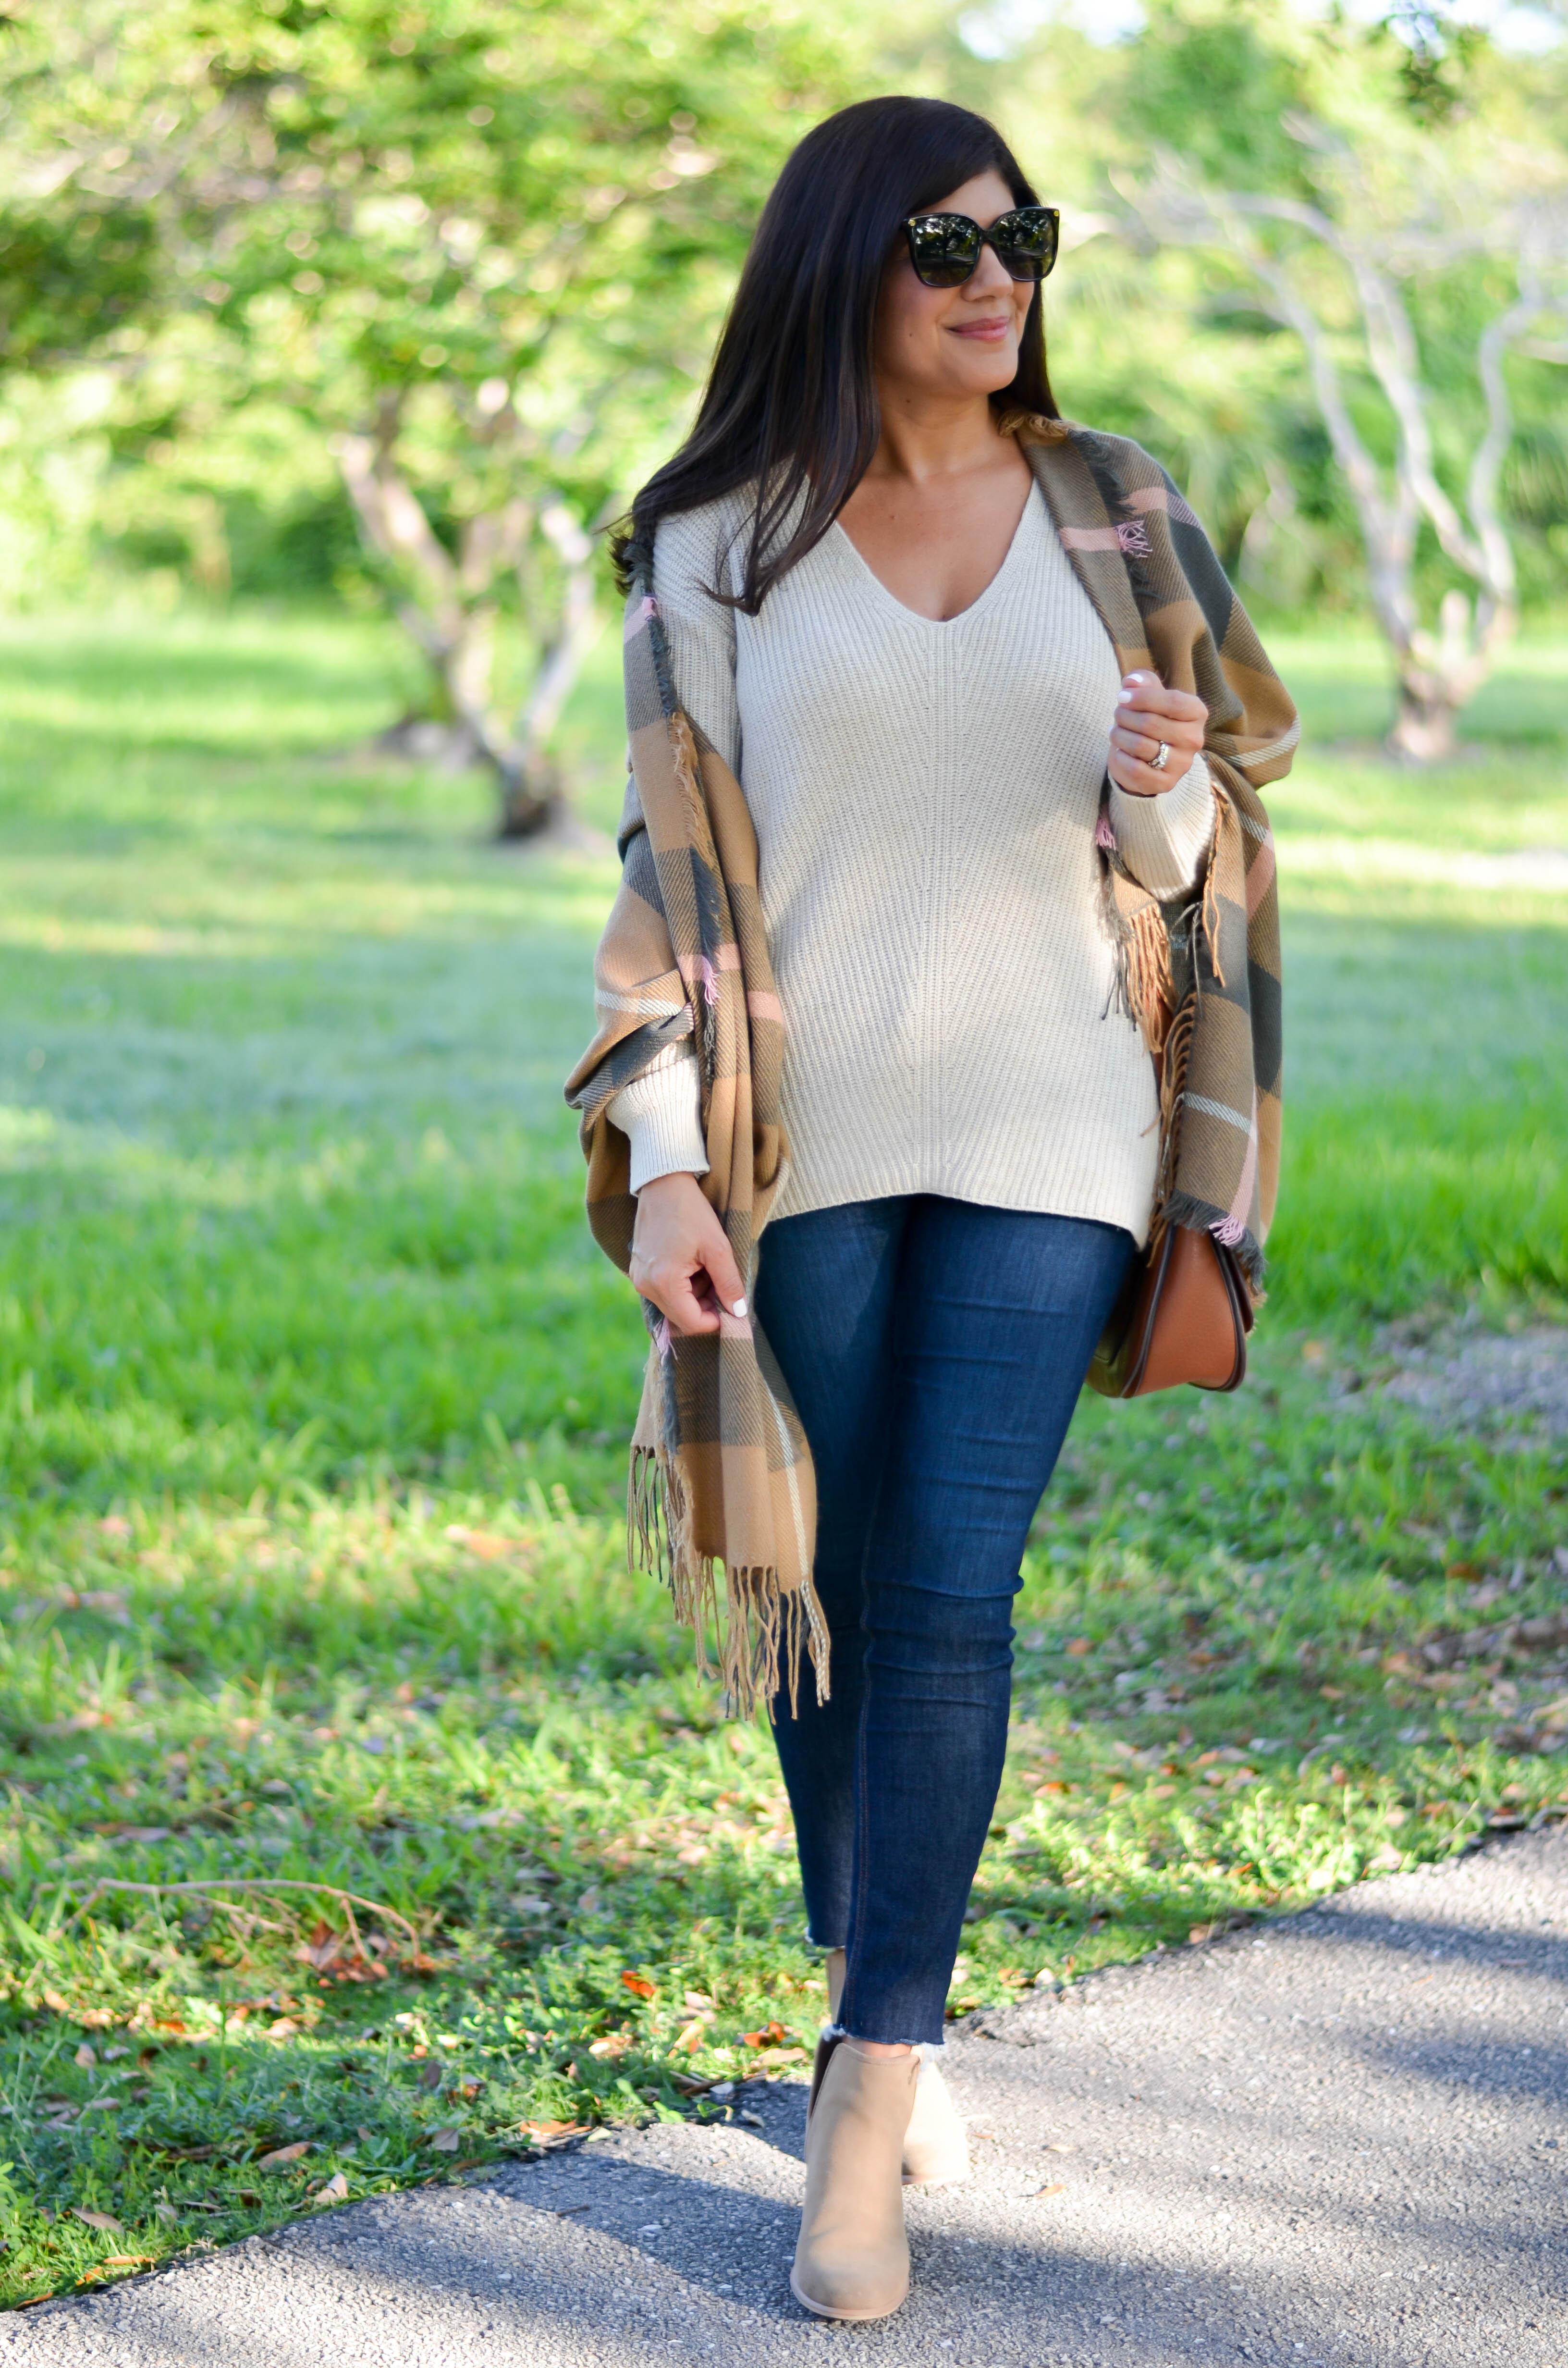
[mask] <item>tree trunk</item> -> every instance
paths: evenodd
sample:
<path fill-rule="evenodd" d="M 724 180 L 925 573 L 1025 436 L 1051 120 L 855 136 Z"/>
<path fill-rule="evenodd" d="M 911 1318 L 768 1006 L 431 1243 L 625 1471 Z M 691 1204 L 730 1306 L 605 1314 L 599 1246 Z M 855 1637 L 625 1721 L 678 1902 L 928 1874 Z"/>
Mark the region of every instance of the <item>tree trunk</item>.
<path fill-rule="evenodd" d="M 559 768 L 551 758 L 537 751 L 533 756 L 506 761 L 499 768 L 501 800 L 497 836 L 504 840 L 516 840 L 536 836 L 559 815 L 563 791 Z"/>
<path fill-rule="evenodd" d="M 546 827 L 561 811 L 564 791 L 560 767 L 546 748 L 596 627 L 592 577 L 593 539 L 557 495 L 538 510 L 519 497 L 465 521 L 456 564 L 437 536 L 417 495 L 399 469 L 395 449 L 402 414 L 395 398 L 383 401 L 374 434 L 343 434 L 335 439 L 338 461 L 366 542 L 400 576 L 408 595 L 396 605 L 398 620 L 423 653 L 441 688 L 447 717 L 404 717 L 382 744 L 454 770 L 476 761 L 491 768 L 499 793 L 498 836 L 504 839 L 528 838 Z M 494 712 L 495 637 L 500 614 L 494 588 L 504 569 L 515 572 L 529 611 L 528 541 L 536 528 L 554 550 L 563 576 L 559 594 L 529 620 L 540 646 L 529 695 L 510 734 Z"/>
<path fill-rule="evenodd" d="M 1455 751 L 1455 722 L 1459 705 L 1450 686 L 1440 681 L 1427 670 L 1411 662 L 1401 665 L 1398 684 L 1398 705 L 1395 722 L 1388 736 L 1389 751 L 1407 763 L 1428 764 L 1451 758 Z"/>
<path fill-rule="evenodd" d="M 1451 759 L 1456 748 L 1455 723 L 1490 672 L 1496 652 L 1511 636 L 1515 621 L 1514 609 L 1474 604 L 1458 588 L 1448 590 L 1439 605 L 1437 632 L 1417 630 L 1394 637 L 1398 683 L 1398 712 L 1387 743 L 1392 753 L 1404 761 L 1426 764 Z"/>

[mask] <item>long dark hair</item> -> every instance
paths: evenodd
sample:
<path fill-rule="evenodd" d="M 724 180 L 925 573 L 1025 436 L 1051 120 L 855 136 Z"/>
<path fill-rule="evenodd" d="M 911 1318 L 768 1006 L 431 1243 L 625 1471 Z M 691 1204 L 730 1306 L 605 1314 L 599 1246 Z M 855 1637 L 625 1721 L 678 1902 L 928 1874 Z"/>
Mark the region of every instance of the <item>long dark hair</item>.
<path fill-rule="evenodd" d="M 696 423 L 682 448 L 642 488 L 611 543 L 621 589 L 648 566 L 658 521 L 755 483 L 757 491 L 738 607 L 755 616 L 768 590 L 820 541 L 866 472 L 881 436 L 872 347 L 881 283 L 903 222 L 988 169 L 999 173 L 1017 205 L 1040 202 L 1002 136 L 985 118 L 943 100 L 886 96 L 846 107 L 816 127 L 792 152 L 764 208 L 719 345 Z M 1058 417 L 1047 371 L 1041 290 L 1037 286 L 1025 321 L 1015 380 L 992 398 L 995 408 Z"/>

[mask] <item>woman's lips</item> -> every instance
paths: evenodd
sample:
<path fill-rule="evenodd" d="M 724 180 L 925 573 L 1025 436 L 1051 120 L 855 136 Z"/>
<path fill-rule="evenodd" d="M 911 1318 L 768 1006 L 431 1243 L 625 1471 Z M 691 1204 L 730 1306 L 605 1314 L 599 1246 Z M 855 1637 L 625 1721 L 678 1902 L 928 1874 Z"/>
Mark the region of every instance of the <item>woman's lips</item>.
<path fill-rule="evenodd" d="M 988 341 L 1001 341 L 1012 328 L 1011 316 L 1004 314 L 990 319 L 954 325 L 951 333 L 962 337 Z"/>

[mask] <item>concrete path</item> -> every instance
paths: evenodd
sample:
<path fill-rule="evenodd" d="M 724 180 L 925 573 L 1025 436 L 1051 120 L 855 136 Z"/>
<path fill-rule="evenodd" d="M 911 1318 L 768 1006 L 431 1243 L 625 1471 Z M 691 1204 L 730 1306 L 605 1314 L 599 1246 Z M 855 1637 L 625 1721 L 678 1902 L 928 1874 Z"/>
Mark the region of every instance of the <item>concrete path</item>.
<path fill-rule="evenodd" d="M 866 2329 L 829 2329 L 799 2313 L 785 2285 L 799 2197 L 804 2093 L 797 2083 L 750 2089 L 744 2121 L 630 2133 L 478 2181 L 363 2203 L 114 2290 L 0 2319 L 0 2356 L 21 2362 L 113 2362 L 122 2368 L 477 2367 L 641 2368 L 651 2360 L 756 2368 L 839 2359 L 931 2368 L 1156 2368 L 1245 2361 L 1304 2368 L 1563 2368 L 1568 2360 L 1568 1832 L 1500 1839 L 1458 1865 L 1367 1884 L 1298 1918 L 1085 1982 L 1063 2001 L 1029 1999 L 949 2048 L 950 2077 L 974 2132 L 977 2176 L 967 2187 L 910 2200 L 916 2289 L 898 2317 Z"/>

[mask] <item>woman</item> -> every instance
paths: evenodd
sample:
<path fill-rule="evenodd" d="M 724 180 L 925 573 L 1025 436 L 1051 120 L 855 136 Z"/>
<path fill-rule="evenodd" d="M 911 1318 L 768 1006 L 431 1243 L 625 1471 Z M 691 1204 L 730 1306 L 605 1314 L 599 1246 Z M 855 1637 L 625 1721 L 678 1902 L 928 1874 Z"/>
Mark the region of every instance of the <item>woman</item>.
<path fill-rule="evenodd" d="M 699 1630 L 723 1569 L 731 1694 L 767 1693 L 795 1823 L 811 1940 L 826 1952 L 832 2018 L 817 2055 L 794 2294 L 813 2313 L 861 2320 L 896 2310 L 909 2285 L 900 2184 L 964 2172 L 964 2132 L 933 2062 L 963 1914 L 1003 1770 L 1019 1559 L 1096 1344 L 1160 1208 L 1223 1231 L 1256 1274 L 1272 1186 L 1278 1066 L 1267 832 L 1252 786 L 1286 769 L 1295 717 L 1175 486 L 1135 446 L 1061 425 L 1046 373 L 1040 284 L 1054 258 L 1056 224 L 989 123 L 942 102 L 886 97 L 844 110 L 801 143 L 765 210 L 691 437 L 638 496 L 623 543 L 631 755 L 623 884 L 597 962 L 601 1030 L 567 1090 L 583 1113 L 595 1231 L 636 1282 L 655 1338 L 634 1448 L 633 1527 Z M 1176 1005 L 1218 1126 L 1189 1173 L 1151 1059 Z M 817 1668 L 815 1701 L 795 1688 L 802 1642 Z"/>

